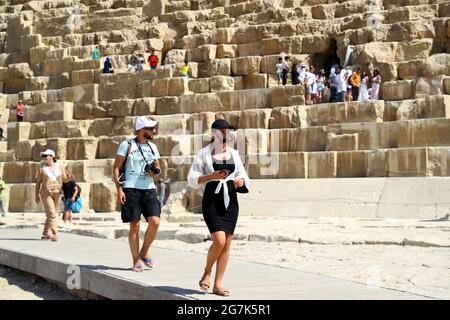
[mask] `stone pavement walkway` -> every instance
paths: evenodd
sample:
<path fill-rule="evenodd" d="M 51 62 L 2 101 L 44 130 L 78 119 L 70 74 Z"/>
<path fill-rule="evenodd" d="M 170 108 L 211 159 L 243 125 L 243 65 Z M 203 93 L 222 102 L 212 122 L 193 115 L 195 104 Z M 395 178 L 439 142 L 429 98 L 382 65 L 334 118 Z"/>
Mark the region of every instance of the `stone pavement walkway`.
<path fill-rule="evenodd" d="M 197 284 L 206 258 L 202 254 L 157 248 L 152 248 L 152 255 L 158 265 L 154 270 L 138 273 L 131 272 L 128 244 L 120 241 L 87 237 L 70 234 L 62 234 L 58 243 L 39 240 L 41 230 L 36 228 L 24 228 L 22 229 L 0 229 L 0 264 L 12 267 L 63 283 L 74 283 L 73 271 L 80 267 L 81 288 L 112 299 L 227 299 L 200 291 Z M 355 282 L 257 263 L 247 262 L 230 259 L 229 266 L 224 281 L 231 292 L 230 299 L 242 300 L 289 299 L 426 299 L 427 297 L 404 292 L 380 288 L 372 288 Z"/>

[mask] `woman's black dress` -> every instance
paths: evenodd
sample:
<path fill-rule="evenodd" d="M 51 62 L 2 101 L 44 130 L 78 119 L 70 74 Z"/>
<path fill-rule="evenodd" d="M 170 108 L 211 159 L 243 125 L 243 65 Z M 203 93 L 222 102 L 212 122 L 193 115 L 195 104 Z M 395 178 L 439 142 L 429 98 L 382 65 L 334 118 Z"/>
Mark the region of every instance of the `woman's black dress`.
<path fill-rule="evenodd" d="M 234 234 L 237 221 L 239 208 L 238 204 L 237 195 L 233 180 L 227 181 L 228 190 L 230 201 L 228 208 L 225 207 L 223 194 L 224 190 L 223 186 L 218 194 L 214 194 L 219 181 L 211 181 L 206 184 L 202 202 L 202 210 L 204 219 L 211 234 L 212 233 L 218 231 L 223 231 L 228 234 Z M 231 158 L 225 161 L 213 159 L 213 167 L 215 171 L 225 169 L 230 171 L 230 173 L 234 172 L 235 166 Z"/>

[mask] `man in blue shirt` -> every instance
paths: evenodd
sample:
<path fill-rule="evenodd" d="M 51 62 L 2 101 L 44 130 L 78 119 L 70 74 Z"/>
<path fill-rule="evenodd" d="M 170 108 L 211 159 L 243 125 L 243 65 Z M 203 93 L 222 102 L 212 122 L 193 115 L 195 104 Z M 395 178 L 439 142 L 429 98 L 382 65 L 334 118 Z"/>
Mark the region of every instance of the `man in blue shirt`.
<path fill-rule="evenodd" d="M 130 249 L 133 259 L 133 271 L 140 272 L 144 270 L 148 267 L 153 268 L 154 264 L 148 253 L 150 247 L 155 237 L 160 221 L 160 214 L 161 210 L 153 178 L 160 173 L 160 165 L 159 161 L 160 155 L 155 144 L 151 142 L 157 133 L 157 126 L 158 122 L 147 117 L 143 116 L 137 118 L 135 128 L 137 135 L 134 139 L 128 139 L 123 141 L 120 145 L 115 159 L 113 173 L 113 178 L 117 188 L 118 196 L 118 202 L 122 205 L 121 214 L 123 223 L 130 223 L 129 240 Z M 142 248 L 139 251 L 139 232 L 141 213 L 148 223 Z M 121 170 L 124 164 L 123 175 L 121 179 Z"/>

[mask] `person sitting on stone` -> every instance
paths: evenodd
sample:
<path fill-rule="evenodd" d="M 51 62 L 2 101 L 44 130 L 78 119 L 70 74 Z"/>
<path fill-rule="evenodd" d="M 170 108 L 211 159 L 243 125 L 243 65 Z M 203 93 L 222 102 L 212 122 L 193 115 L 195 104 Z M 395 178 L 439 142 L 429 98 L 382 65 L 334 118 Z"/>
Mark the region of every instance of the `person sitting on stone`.
<path fill-rule="evenodd" d="M 107 57 L 104 63 L 103 73 L 114 73 L 114 72 L 111 61 L 110 57 Z"/>

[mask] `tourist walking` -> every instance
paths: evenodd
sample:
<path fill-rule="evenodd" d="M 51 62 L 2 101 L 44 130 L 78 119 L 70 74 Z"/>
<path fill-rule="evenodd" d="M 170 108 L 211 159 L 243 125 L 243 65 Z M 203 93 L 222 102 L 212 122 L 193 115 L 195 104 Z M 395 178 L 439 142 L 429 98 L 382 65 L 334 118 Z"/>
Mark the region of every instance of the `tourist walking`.
<path fill-rule="evenodd" d="M 297 85 L 301 83 L 300 82 L 299 75 L 300 75 L 299 70 L 297 66 L 297 64 L 293 64 L 291 74 L 291 80 L 293 85 Z"/>
<path fill-rule="evenodd" d="M 68 221 L 71 225 L 72 223 L 72 216 L 73 218 L 72 206 L 78 198 L 79 196 L 80 191 L 77 185 L 74 180 L 74 176 L 70 173 L 66 182 L 63 182 L 62 187 L 64 198 L 63 220 L 65 225 Z"/>
<path fill-rule="evenodd" d="M 317 88 L 317 103 L 319 103 L 323 102 L 323 96 L 325 89 L 325 81 L 326 83 L 325 70 L 323 69 L 322 68 L 316 78 Z"/>
<path fill-rule="evenodd" d="M 98 46 L 95 46 L 92 52 L 92 58 L 95 62 L 96 61 L 99 59 L 99 53 Z"/>
<path fill-rule="evenodd" d="M 239 155 L 238 151 L 228 145 L 231 137 L 229 130 L 233 129 L 225 119 L 218 119 L 212 123 L 212 138 L 211 143 L 197 153 L 188 174 L 188 185 L 195 189 L 204 188 L 202 204 L 202 213 L 212 239 L 213 243 L 209 249 L 203 275 L 199 283 L 200 288 L 205 291 L 209 291 L 211 274 L 214 263 L 217 265 L 212 293 L 222 296 L 229 296 L 229 290 L 222 288 L 222 281 L 226 268 L 230 252 L 230 248 L 238 217 L 239 211 L 237 192 L 246 193 L 250 182 Z"/>
<path fill-rule="evenodd" d="M 160 174 L 160 165 L 159 161 L 160 155 L 155 144 L 151 142 L 157 134 L 157 127 L 158 121 L 149 118 L 145 116 L 137 117 L 135 128 L 136 138 L 124 140 L 119 146 L 115 159 L 113 169 L 113 179 L 116 185 L 118 202 L 121 204 L 121 216 L 123 223 L 130 223 L 130 229 L 128 237 L 130 249 L 132 257 L 133 266 L 132 270 L 136 272 L 142 272 L 143 270 L 155 267 L 154 261 L 149 255 L 149 249 L 156 235 L 160 222 L 160 216 L 161 208 L 158 200 L 155 183 L 153 178 Z M 139 234 L 141 214 L 148 223 L 147 229 L 145 233 L 143 245 L 139 249 Z"/>
<path fill-rule="evenodd" d="M 36 174 L 35 199 L 37 204 L 43 203 L 45 209 L 46 217 L 43 233 L 41 239 L 48 240 L 57 241 L 59 235 L 57 222 L 58 212 L 58 208 L 60 193 L 62 188 L 62 184 L 66 181 L 68 176 L 66 171 L 61 162 L 57 162 L 55 153 L 52 149 L 48 149 L 40 153 L 42 161 L 41 165 Z"/>
<path fill-rule="evenodd" d="M 339 81 L 338 74 L 336 74 L 336 68 L 331 68 L 329 77 L 330 89 L 330 97 L 329 102 L 331 103 L 336 102 L 337 96 L 337 89 L 339 85 Z M 339 69 L 339 66 L 337 66 L 337 69 Z"/>

